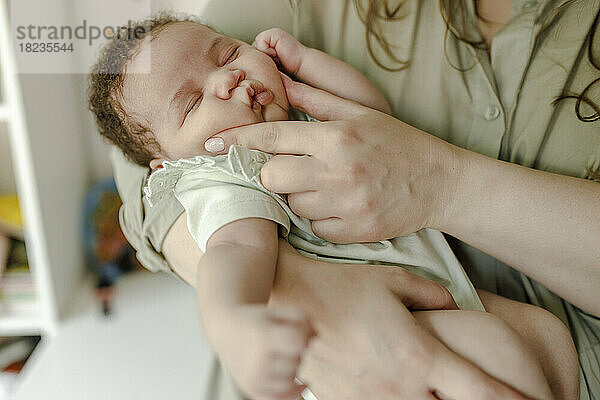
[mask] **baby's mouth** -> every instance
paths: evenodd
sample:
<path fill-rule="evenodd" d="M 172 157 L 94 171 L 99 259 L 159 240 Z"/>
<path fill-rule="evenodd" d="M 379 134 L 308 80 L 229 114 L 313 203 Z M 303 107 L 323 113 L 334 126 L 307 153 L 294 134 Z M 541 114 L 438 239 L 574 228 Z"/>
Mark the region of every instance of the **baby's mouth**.
<path fill-rule="evenodd" d="M 260 112 L 263 106 L 270 104 L 273 100 L 274 96 L 270 90 L 265 88 L 261 82 L 256 80 L 244 80 L 239 85 L 236 91 L 240 91 L 241 101 L 251 107 L 253 111 Z"/>
<path fill-rule="evenodd" d="M 276 101 L 273 92 L 265 87 L 260 81 L 251 79 L 245 79 L 238 84 L 234 91 L 232 98 L 234 98 L 246 105 L 251 109 L 256 118 L 256 122 L 263 122 L 268 120 L 279 119 L 281 118 L 281 112 L 277 111 L 277 109 L 282 110 L 283 114 L 287 114 L 288 110 Z"/>

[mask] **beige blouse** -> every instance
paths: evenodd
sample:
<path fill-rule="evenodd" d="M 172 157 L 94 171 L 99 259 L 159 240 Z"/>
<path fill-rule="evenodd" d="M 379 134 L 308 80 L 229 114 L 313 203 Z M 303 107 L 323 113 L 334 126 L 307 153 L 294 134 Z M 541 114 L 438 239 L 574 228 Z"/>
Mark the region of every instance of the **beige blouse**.
<path fill-rule="evenodd" d="M 368 55 L 364 26 L 357 13 L 353 0 L 254 0 L 252 10 L 245 0 L 212 0 L 202 18 L 226 33 L 251 42 L 255 34 L 268 27 L 279 26 L 291 32 L 306 45 L 319 48 L 351 64 L 363 72 L 386 96 L 396 117 L 414 126 L 464 148 L 496 158 L 543 170 L 584 178 L 589 169 L 600 172 L 600 121 L 582 122 L 576 117 L 574 100 L 564 100 L 553 106 L 552 101 L 563 92 L 579 93 L 600 74 L 587 59 L 588 37 L 600 12 L 600 0 L 575 0 L 570 4 L 565 0 L 514 0 L 510 21 L 493 39 L 490 51 L 474 49 L 450 35 L 445 39 L 446 27 L 440 13 L 438 0 L 408 0 L 402 11 L 406 18 L 380 25 L 382 34 L 391 43 L 398 58 L 410 60 L 410 67 L 396 73 L 381 69 Z M 529 278 L 481 252 L 449 237 L 455 252 L 476 286 L 518 300 L 542 306 L 556 314 L 571 329 L 580 357 L 581 399 L 600 399 L 600 320 L 572 306 Z M 151 270 L 170 270 L 160 253 L 164 236 L 183 208 L 174 198 L 164 200 L 152 210 L 145 208 L 142 199 L 142 188 L 148 171 L 125 165 L 119 152 L 114 155 L 116 176 L 125 204 L 122 209 L 121 220 L 124 231 L 138 252 L 138 257 Z M 469 18 L 466 29 L 470 37 L 478 37 L 472 1 L 465 1 Z M 386 65 L 395 66 L 374 41 L 374 53 Z M 596 28 L 594 52 L 600 59 L 600 29 Z M 600 87 L 589 95 L 600 104 Z M 594 114 L 590 109 L 583 108 L 583 113 Z"/>

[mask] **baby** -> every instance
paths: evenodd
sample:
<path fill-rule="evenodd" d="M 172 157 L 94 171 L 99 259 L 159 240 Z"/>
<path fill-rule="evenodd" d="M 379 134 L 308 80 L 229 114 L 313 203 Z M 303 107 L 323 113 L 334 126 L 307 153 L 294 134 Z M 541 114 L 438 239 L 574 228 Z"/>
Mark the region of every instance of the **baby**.
<path fill-rule="evenodd" d="M 293 381 L 303 352 L 314 331 L 301 313 L 292 309 L 275 310 L 267 308 L 278 255 L 278 230 L 303 255 L 335 262 L 397 265 L 445 285 L 462 309 L 484 310 L 475 291 L 440 232 L 427 229 L 405 237 L 373 243 L 338 245 L 318 238 L 311 230 L 310 221 L 299 217 L 290 210 L 284 198 L 265 189 L 260 182 L 260 169 L 272 155 L 232 145 L 227 155 L 212 156 L 204 148 L 205 140 L 224 130 L 248 124 L 289 119 L 290 110 L 277 64 L 312 85 L 387 113 L 391 111 L 382 94 L 354 68 L 320 51 L 306 47 L 281 29 L 270 29 L 258 35 L 253 46 L 218 33 L 206 26 L 192 21 L 163 17 L 141 22 L 144 33 L 135 37 L 119 37 L 107 44 L 92 71 L 89 99 L 101 133 L 121 148 L 130 159 L 153 170 L 145 189 L 150 204 L 173 192 L 186 210 L 189 230 L 204 253 L 197 270 L 197 287 L 200 310 L 207 339 L 242 390 L 253 399 L 267 398 L 276 394 L 282 398 L 293 397 L 304 388 Z"/>

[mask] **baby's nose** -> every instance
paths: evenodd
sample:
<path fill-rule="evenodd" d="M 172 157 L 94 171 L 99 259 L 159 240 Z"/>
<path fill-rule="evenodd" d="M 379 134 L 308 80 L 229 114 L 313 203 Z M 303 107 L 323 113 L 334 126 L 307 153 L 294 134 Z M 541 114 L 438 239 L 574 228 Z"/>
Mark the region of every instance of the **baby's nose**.
<path fill-rule="evenodd" d="M 217 81 L 215 87 L 215 94 L 219 99 L 227 100 L 231 98 L 233 90 L 238 87 L 240 82 L 246 78 L 245 72 L 235 69 L 237 70 L 231 70 L 223 71 L 221 77 Z"/>

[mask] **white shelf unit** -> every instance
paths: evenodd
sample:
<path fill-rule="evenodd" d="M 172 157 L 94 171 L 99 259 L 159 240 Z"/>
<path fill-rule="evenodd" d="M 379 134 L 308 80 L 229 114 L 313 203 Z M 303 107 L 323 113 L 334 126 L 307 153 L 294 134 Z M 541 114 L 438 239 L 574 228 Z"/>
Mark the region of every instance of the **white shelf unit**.
<path fill-rule="evenodd" d="M 42 331 L 43 322 L 39 314 L 40 313 L 29 313 L 17 312 L 13 313 L 9 312 L 2 315 L 0 322 L 2 324 L 2 328 L 0 331 L 0 336 L 27 336 L 40 335 Z"/>
<path fill-rule="evenodd" d="M 3 104 L 0 104 L 0 121 L 4 121 L 8 120 L 10 114 L 9 113 L 9 107 Z"/>
<path fill-rule="evenodd" d="M 0 336 L 38 334 L 51 336 L 55 334 L 60 320 L 65 314 L 74 298 L 73 293 L 80 284 L 85 269 L 81 250 L 79 222 L 79 211 L 87 181 L 87 171 L 84 157 L 86 141 L 82 137 L 82 107 L 77 101 L 76 88 L 82 85 L 78 75 L 20 74 L 11 40 L 11 30 L 7 0 L 0 0 L 0 72 L 1 84 L 0 121 L 6 125 L 14 177 L 5 177 L 0 170 L 0 179 L 14 179 L 24 221 L 25 239 L 29 262 L 37 292 L 37 306 L 34 312 L 0 312 Z"/>

